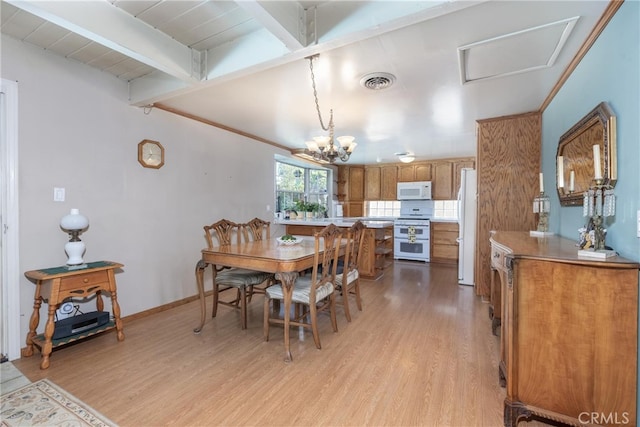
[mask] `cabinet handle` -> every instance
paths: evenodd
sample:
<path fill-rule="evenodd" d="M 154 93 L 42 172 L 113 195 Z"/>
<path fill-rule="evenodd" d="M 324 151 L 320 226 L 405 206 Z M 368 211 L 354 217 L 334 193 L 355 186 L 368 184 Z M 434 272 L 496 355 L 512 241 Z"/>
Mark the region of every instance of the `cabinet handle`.
<path fill-rule="evenodd" d="M 500 256 L 500 254 L 496 252 L 497 253 L 494 253 L 493 257 L 495 258 L 499 258 Z"/>

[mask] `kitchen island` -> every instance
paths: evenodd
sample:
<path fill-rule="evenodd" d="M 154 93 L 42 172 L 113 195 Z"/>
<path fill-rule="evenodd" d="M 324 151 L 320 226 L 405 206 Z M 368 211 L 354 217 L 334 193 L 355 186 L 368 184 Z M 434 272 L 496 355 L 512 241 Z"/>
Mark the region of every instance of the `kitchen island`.
<path fill-rule="evenodd" d="M 321 230 L 329 224 L 332 223 L 345 230 L 352 226 L 356 221 L 361 220 L 366 227 L 364 235 L 364 240 L 359 262 L 359 272 L 362 277 L 368 279 L 377 279 L 383 275 L 385 270 L 393 264 L 393 221 L 377 220 L 369 220 L 365 218 L 339 217 L 341 218 L 326 218 L 299 220 L 277 220 L 276 223 L 286 225 L 286 234 L 311 236 L 316 232 Z"/>

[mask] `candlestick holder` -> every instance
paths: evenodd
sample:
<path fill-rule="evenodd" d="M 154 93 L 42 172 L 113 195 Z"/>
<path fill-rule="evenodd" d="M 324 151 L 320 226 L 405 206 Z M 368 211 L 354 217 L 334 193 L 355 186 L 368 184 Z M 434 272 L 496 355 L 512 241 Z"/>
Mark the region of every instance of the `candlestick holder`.
<path fill-rule="evenodd" d="M 554 233 L 549 232 L 549 227 L 548 220 L 549 222 L 550 204 L 550 198 L 542 190 L 539 195 L 534 198 L 533 205 L 533 212 L 538 214 L 538 219 L 537 230 L 533 231 L 529 231 L 531 236 L 547 236 L 555 234 Z"/>
<path fill-rule="evenodd" d="M 583 216 L 589 217 L 589 222 L 586 228 L 587 237 L 581 242 L 581 249 L 578 253 L 579 256 L 583 256 L 597 258 L 606 258 L 617 255 L 615 251 L 605 245 L 606 235 L 606 230 L 604 227 L 605 218 L 613 217 L 615 214 L 615 196 L 613 187 L 604 183 L 604 179 L 596 179 L 591 187 L 584 193 L 583 206 Z"/>

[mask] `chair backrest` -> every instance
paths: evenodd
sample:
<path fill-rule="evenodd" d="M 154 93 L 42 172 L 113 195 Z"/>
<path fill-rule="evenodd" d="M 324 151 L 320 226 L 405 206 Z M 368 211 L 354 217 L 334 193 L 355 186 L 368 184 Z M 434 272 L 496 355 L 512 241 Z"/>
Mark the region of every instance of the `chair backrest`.
<path fill-rule="evenodd" d="M 314 234 L 315 240 L 315 248 L 314 265 L 311 278 L 312 283 L 311 294 L 311 300 L 314 300 L 317 289 L 329 284 L 333 289 L 333 283 L 335 279 L 337 268 L 337 263 L 339 256 L 342 235 L 341 231 L 335 224 L 331 223 L 322 230 Z M 320 252 L 322 247 L 323 251 L 321 256 Z"/>
<path fill-rule="evenodd" d="M 347 243 L 344 263 L 343 276 L 343 281 L 348 279 L 348 273 L 357 270 L 359 261 L 360 253 L 361 253 L 364 240 L 364 236 L 366 227 L 362 222 L 358 220 L 349 229 L 347 235 Z"/>
<path fill-rule="evenodd" d="M 203 227 L 205 231 L 205 235 L 209 249 L 214 248 L 214 236 L 220 246 L 228 245 L 234 243 L 240 244 L 242 241 L 242 227 L 241 225 L 225 219 L 222 219 L 210 225 Z"/>
<path fill-rule="evenodd" d="M 266 240 L 270 239 L 270 222 L 265 221 L 259 218 L 255 218 L 243 225 L 245 237 L 245 241 L 257 241 Z"/>

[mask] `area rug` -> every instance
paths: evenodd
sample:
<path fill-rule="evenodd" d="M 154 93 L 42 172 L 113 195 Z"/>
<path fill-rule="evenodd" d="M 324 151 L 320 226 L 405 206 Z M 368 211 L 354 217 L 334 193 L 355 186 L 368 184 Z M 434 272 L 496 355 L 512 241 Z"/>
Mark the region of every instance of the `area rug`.
<path fill-rule="evenodd" d="M 0 426 L 5 427 L 30 426 L 66 426 L 80 427 L 84 426 L 105 427 L 117 426 L 107 418 L 51 382 L 43 379 L 1 396 L 0 417 Z"/>

